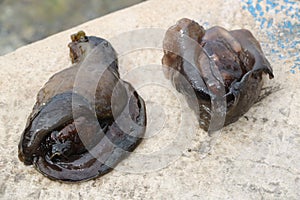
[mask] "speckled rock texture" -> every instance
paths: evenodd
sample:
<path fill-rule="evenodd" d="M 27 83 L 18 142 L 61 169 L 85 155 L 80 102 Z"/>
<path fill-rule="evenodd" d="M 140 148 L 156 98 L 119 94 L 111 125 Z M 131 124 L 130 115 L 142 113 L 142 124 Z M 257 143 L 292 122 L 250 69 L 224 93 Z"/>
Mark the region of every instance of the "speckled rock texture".
<path fill-rule="evenodd" d="M 238 1 L 232 0 L 225 1 L 221 0 L 212 1 L 196 0 L 177 1 L 171 0 L 152 0 L 91 21 L 19 49 L 0 58 L 0 199 L 176 199 L 300 199 L 300 109 L 299 12 L 300 1 L 292 0 L 257 1 L 247 0 Z M 110 40 L 119 53 L 120 71 L 122 78 L 131 82 L 146 102 L 148 119 L 146 137 L 134 153 L 114 170 L 106 175 L 91 181 L 75 184 L 65 184 L 52 181 L 40 174 L 31 166 L 25 166 L 18 159 L 17 154 L 18 150 L 17 146 L 28 116 L 34 104 L 37 92 L 49 78 L 53 74 L 71 65 L 68 56 L 69 35 L 83 29 L 88 35 L 96 35 Z M 182 17 L 194 19 L 206 28 L 217 25 L 230 29 L 248 28 L 261 43 L 263 49 L 273 68 L 275 77 L 273 80 L 266 80 L 261 99 L 238 121 L 224 128 L 212 142 L 205 132 L 197 126 L 197 121 L 192 111 L 186 107 L 184 100 L 164 77 L 161 69 L 162 41 L 164 31 Z"/>

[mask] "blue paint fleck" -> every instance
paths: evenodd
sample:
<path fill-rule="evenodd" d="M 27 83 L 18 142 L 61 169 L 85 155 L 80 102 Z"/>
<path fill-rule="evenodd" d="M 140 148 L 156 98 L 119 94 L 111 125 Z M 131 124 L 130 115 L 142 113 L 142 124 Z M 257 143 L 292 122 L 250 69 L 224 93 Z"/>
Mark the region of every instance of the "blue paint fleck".
<path fill-rule="evenodd" d="M 249 0 L 241 0 L 244 4 L 242 7 L 243 9 L 248 11 L 252 16 L 259 24 L 259 28 L 263 30 L 269 38 L 270 44 L 266 43 L 267 46 L 274 45 L 274 48 L 271 49 L 271 53 L 279 59 L 287 61 L 287 59 L 292 60 L 293 64 L 290 66 L 290 72 L 293 74 L 300 73 L 300 60 L 299 51 L 300 39 L 299 35 L 300 31 L 300 5 L 298 0 L 255 0 L 257 1 Z M 276 14 L 279 14 L 285 18 L 279 18 L 275 20 L 274 19 Z"/>
<path fill-rule="evenodd" d="M 273 9 L 279 5 L 278 3 L 274 3 L 273 0 L 267 0 L 266 3 L 271 6 L 272 10 Z"/>
<path fill-rule="evenodd" d="M 267 28 L 270 28 L 272 26 L 273 22 L 273 18 L 271 18 L 268 22 Z"/>
<path fill-rule="evenodd" d="M 293 49 L 297 48 L 298 47 L 296 46 L 300 44 L 300 41 L 294 41 L 292 42 L 290 47 Z M 295 60 L 300 62 L 300 58 L 297 59 Z M 299 53 L 298 51 L 297 53 Z M 299 48 L 298 49 L 299 51 Z M 299 59 L 299 60 L 298 61 L 298 59 Z"/>
<path fill-rule="evenodd" d="M 262 9 L 262 8 L 258 2 L 256 5 L 256 10 L 261 11 Z"/>
<path fill-rule="evenodd" d="M 271 51 L 273 54 L 277 53 L 275 54 L 279 53 L 279 50 L 271 49 Z"/>
<path fill-rule="evenodd" d="M 292 34 L 293 30 L 293 26 L 291 22 L 292 21 L 284 21 L 284 23 L 283 28 L 288 29 Z"/>
<path fill-rule="evenodd" d="M 285 3 L 293 4 L 297 3 L 292 1 L 287 0 L 284 0 Z"/>
<path fill-rule="evenodd" d="M 262 11 L 258 14 L 261 16 L 265 15 L 264 14 L 264 12 Z"/>
<path fill-rule="evenodd" d="M 252 0 L 248 0 L 247 4 L 252 4 L 254 2 Z"/>
<path fill-rule="evenodd" d="M 261 24 L 260 27 L 262 30 L 264 27 L 265 22 L 267 21 L 266 18 L 262 18 Z"/>
<path fill-rule="evenodd" d="M 277 42 L 277 46 L 281 48 L 282 49 L 286 48 L 285 47 L 285 45 L 282 40 L 279 39 Z"/>
<path fill-rule="evenodd" d="M 286 58 L 286 56 L 281 54 L 280 53 L 279 58 L 282 59 Z"/>
<path fill-rule="evenodd" d="M 252 16 L 256 17 L 257 16 L 256 11 L 254 6 L 250 5 L 248 8 L 248 10 L 251 14 Z"/>
<path fill-rule="evenodd" d="M 300 20 L 300 15 L 296 10 L 296 15 L 295 13 L 296 17 L 296 19 L 297 17 L 299 22 Z"/>
<path fill-rule="evenodd" d="M 205 28 L 210 26 L 209 22 L 204 22 L 203 26 L 205 27 Z"/>
<path fill-rule="evenodd" d="M 282 10 L 286 8 L 288 6 L 284 6 L 282 5 L 280 9 Z"/>

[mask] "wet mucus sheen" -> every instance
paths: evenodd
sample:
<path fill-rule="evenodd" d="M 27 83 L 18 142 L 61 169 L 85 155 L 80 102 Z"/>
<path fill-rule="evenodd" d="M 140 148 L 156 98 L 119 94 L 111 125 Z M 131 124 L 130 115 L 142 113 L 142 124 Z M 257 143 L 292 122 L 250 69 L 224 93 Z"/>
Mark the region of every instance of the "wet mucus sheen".
<path fill-rule="evenodd" d="M 247 112 L 250 108 L 258 99 L 262 86 L 263 82 L 262 78 L 263 74 L 268 74 L 270 78 L 274 77 L 271 66 L 263 53 L 258 41 L 254 37 L 249 30 L 243 29 L 230 31 L 218 26 L 213 27 L 206 30 L 196 22 L 187 18 L 183 18 L 173 26 L 169 28 L 165 35 L 163 43 L 164 55 L 162 59 L 165 76 L 170 79 L 177 90 L 185 95 L 190 106 L 195 112 L 198 118 L 200 127 L 207 131 L 212 132 L 220 129 L 224 126 L 234 122 L 238 120 L 240 116 Z M 219 122 L 214 121 L 214 125 L 210 123 L 214 116 Z"/>
<path fill-rule="evenodd" d="M 50 179 L 67 182 L 74 182 L 88 180 L 107 173 L 132 151 L 138 146 L 145 131 L 146 121 L 146 112 L 144 102 L 131 85 L 120 79 L 118 71 L 117 55 L 110 43 L 104 39 L 92 36 L 87 36 L 81 31 L 71 36 L 72 42 L 68 45 L 70 49 L 70 57 L 73 64 L 72 66 L 53 75 L 39 92 L 33 110 L 28 119 L 26 127 L 22 135 L 19 145 L 19 159 L 27 165 L 33 164 L 37 170 Z"/>

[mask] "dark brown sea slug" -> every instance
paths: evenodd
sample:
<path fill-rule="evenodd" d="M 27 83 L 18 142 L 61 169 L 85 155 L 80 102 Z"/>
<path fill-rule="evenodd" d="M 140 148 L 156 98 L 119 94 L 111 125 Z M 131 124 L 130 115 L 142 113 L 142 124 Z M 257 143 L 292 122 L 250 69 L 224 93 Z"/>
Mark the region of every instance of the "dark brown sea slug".
<path fill-rule="evenodd" d="M 53 75 L 40 91 L 37 96 L 37 101 L 28 119 L 26 127 L 22 135 L 19 145 L 19 159 L 27 165 L 34 165 L 36 169 L 46 176 L 51 179 L 67 182 L 71 182 L 87 180 L 100 176 L 108 172 L 138 146 L 144 134 L 146 123 L 146 113 L 144 101 L 130 84 L 120 79 L 118 69 L 117 56 L 115 51 L 109 42 L 101 38 L 86 35 L 82 31 L 71 36 L 72 41 L 69 45 L 72 66 Z"/>
<path fill-rule="evenodd" d="M 199 121 L 200 127 L 207 131 L 216 131 L 227 125 L 236 121 L 249 110 L 252 105 L 257 101 L 263 84 L 263 74 L 268 74 L 270 78 L 274 77 L 271 66 L 264 55 L 259 43 L 249 31 L 244 29 L 229 31 L 221 27 L 216 26 L 206 30 L 196 22 L 185 18 L 180 20 L 166 32 L 163 43 L 164 55 L 162 59 L 165 76 L 170 79 L 177 90 L 185 95 L 190 107 L 195 111 Z"/>

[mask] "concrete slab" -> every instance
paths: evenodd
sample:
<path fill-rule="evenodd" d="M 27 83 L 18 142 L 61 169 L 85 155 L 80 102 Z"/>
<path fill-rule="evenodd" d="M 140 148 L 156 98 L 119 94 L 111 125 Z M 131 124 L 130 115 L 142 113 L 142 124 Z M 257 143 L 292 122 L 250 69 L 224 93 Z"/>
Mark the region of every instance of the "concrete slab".
<path fill-rule="evenodd" d="M 248 1 L 220 0 L 212 1 L 196 0 L 177 1 L 167 0 L 152 0 L 91 21 L 19 49 L 7 55 L 0 57 L 0 179 L 0 199 L 179 199 L 300 199 L 300 175 L 300 114 L 299 7 L 299 0 L 280 0 L 270 1 L 266 0 Z M 121 76 L 133 83 L 146 101 L 149 119 L 148 136 L 138 148 L 136 152 L 109 174 L 94 180 L 78 184 L 64 184 L 49 180 L 40 174 L 32 167 L 26 167 L 17 159 L 17 145 L 29 114 L 33 106 L 38 91 L 52 74 L 69 66 L 68 49 L 69 35 L 82 29 L 89 35 L 100 36 L 112 41 L 120 55 Z M 237 122 L 223 129 L 212 150 L 208 152 L 206 146 L 208 138 L 205 132 L 198 128 L 192 111 L 186 108 L 180 96 L 164 78 L 159 66 L 162 55 L 161 42 L 164 31 L 182 17 L 186 17 L 196 20 L 207 28 L 214 25 L 220 25 L 228 29 L 249 28 L 260 42 L 265 53 L 273 67 L 275 79 L 266 82 L 264 91 L 271 93 L 252 107 L 248 113 Z"/>

